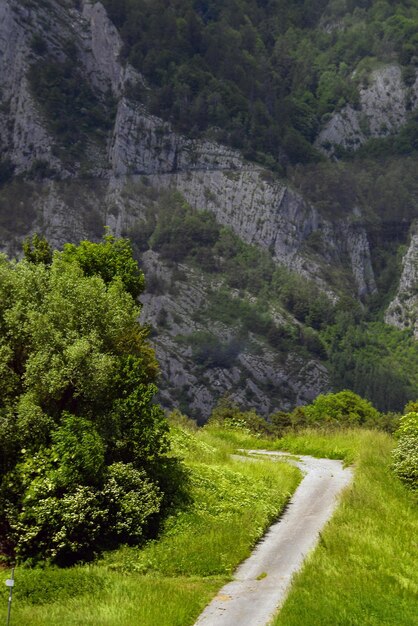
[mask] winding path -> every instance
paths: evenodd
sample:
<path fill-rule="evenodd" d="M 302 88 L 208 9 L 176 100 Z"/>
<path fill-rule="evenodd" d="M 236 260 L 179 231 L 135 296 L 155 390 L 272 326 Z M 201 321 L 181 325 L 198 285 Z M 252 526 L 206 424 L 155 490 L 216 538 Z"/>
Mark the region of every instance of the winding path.
<path fill-rule="evenodd" d="M 319 538 L 319 533 L 331 516 L 337 505 L 339 493 L 351 482 L 352 474 L 351 468 L 344 468 L 341 461 L 322 459 L 299 455 L 296 461 L 289 461 L 299 467 L 305 475 L 279 521 L 271 526 L 250 557 L 241 564 L 235 573 L 233 581 L 224 586 L 199 617 L 194 626 L 265 626 L 270 623 L 278 609 L 282 605 L 289 590 L 292 577 L 301 567 L 306 556 L 315 546 Z M 285 453 L 254 450 L 249 454 L 266 455 L 275 458 L 286 456 Z"/>

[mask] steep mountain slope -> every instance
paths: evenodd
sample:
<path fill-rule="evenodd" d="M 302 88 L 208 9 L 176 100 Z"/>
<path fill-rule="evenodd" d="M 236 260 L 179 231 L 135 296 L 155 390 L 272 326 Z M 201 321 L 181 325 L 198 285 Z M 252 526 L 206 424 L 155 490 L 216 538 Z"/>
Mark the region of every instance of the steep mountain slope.
<path fill-rule="evenodd" d="M 125 56 L 131 57 L 121 16 L 114 15 L 118 8 L 126 10 L 127 3 L 106 3 L 121 30 L 120 34 L 100 2 L 61 0 L 3 0 L 0 5 L 0 74 L 2 81 L 0 116 L 0 241 L 4 250 L 14 255 L 23 236 L 35 231 L 43 232 L 55 247 L 79 239 L 101 237 L 105 223 L 117 234 L 131 235 L 150 280 L 150 291 L 144 299 L 144 317 L 157 328 L 156 343 L 162 370 L 165 402 L 190 403 L 197 416 L 207 414 L 216 399 L 227 393 L 265 413 L 307 401 L 331 386 L 324 349 L 317 334 L 332 319 L 314 324 L 309 306 L 311 281 L 330 312 L 337 301 L 379 299 L 377 288 L 392 258 L 399 243 L 407 243 L 408 228 L 414 216 L 414 189 L 410 186 L 401 230 L 386 238 L 382 234 L 380 208 L 368 202 L 361 184 L 351 185 L 345 204 L 341 200 L 342 181 L 351 164 L 325 170 L 326 161 L 300 168 L 284 134 L 278 134 L 276 148 L 281 178 L 265 167 L 272 162 L 246 149 L 246 155 L 264 162 L 264 166 L 245 159 L 237 149 L 213 141 L 219 136 L 233 144 L 229 131 L 222 133 L 213 127 L 185 133 L 175 115 L 171 121 L 155 114 L 161 91 L 138 71 L 140 55 L 132 66 Z M 207 211 L 249 246 L 254 245 L 279 268 L 284 266 L 301 277 L 305 313 L 295 303 L 295 278 L 281 278 L 288 291 L 269 288 L 273 273 L 266 274 L 257 289 L 234 284 L 221 267 L 226 254 L 219 247 L 211 269 L 193 257 L 179 259 L 158 248 L 154 234 L 159 221 L 167 220 L 172 194 L 176 189 L 193 209 Z M 398 66 L 392 61 L 384 70 L 371 72 L 358 110 L 327 105 L 329 113 L 307 142 L 329 153 L 367 143 L 367 136 L 400 129 L 407 119 L 406 98 L 412 107 L 418 86 L 411 78 L 407 93 L 400 87 Z M 230 305 L 238 321 L 241 302 L 267 315 L 270 322 L 256 330 L 257 322 L 238 322 L 214 306 L 208 314 L 206 303 L 223 289 L 229 290 Z M 364 116 L 370 115 L 385 79 L 389 76 L 380 126 L 365 131 Z M 398 294 L 385 319 L 405 328 L 405 299 Z M 406 269 L 399 290 L 413 293 L 418 275 Z M 281 328 L 293 337 L 269 342 L 266 337 Z M 412 327 L 416 322 L 416 305 L 411 297 L 407 304 Z M 412 236 L 404 267 L 412 264 L 416 239 Z M 350 139 L 358 126 L 362 129 L 355 142 Z M 320 20 L 320 11 L 308 27 Z M 396 289 L 395 275 L 389 285 Z"/>

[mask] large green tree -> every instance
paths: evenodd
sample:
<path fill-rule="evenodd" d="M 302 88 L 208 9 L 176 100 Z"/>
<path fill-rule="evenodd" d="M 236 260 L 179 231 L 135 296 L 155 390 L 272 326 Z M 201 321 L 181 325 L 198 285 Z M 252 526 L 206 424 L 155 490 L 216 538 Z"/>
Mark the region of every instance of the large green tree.
<path fill-rule="evenodd" d="M 132 257 L 129 242 L 108 236 L 99 245 L 84 241 L 78 246 L 67 245 L 62 252 L 54 252 L 51 264 L 38 261 L 35 253 L 16 263 L 0 256 L 0 551 L 18 558 L 47 558 L 61 564 L 90 557 L 106 546 L 142 538 L 149 520 L 160 510 L 163 495 L 153 470 L 163 463 L 168 446 L 165 417 L 161 409 L 153 400 L 158 369 L 154 353 L 147 341 L 147 330 L 138 323 L 140 308 L 135 298 L 142 291 L 144 279 Z"/>

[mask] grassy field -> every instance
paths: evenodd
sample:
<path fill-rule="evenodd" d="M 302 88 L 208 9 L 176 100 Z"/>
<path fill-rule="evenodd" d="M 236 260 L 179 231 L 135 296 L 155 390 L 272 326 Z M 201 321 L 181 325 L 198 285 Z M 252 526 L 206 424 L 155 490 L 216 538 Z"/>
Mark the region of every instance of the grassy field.
<path fill-rule="evenodd" d="M 300 478 L 295 469 L 282 463 L 262 461 L 253 464 L 231 459 L 229 455 L 239 448 L 258 448 L 285 449 L 292 453 L 343 459 L 356 467 L 354 483 L 345 493 L 337 512 L 321 534 L 320 544 L 306 562 L 273 626 L 418 626 L 418 591 L 417 554 L 418 520 L 416 500 L 390 472 L 392 438 L 382 433 L 358 430 L 329 433 L 309 431 L 270 443 L 241 432 L 212 427 L 193 433 L 179 428 L 172 428 L 173 451 L 184 459 L 189 472 L 194 503 L 168 518 L 160 538 L 140 548 L 125 547 L 104 556 L 98 563 L 63 570 L 47 567 L 43 569 L 17 569 L 11 626 L 133 626 L 186 626 L 192 624 L 205 605 L 232 573 L 237 564 L 248 555 L 255 542 L 283 507 Z M 2 585 L 3 611 L 6 616 L 7 599 L 6 588 Z"/>
<path fill-rule="evenodd" d="M 31 569 L 17 568 L 11 626 L 134 626 L 186 626 L 193 623 L 207 602 L 231 575 L 238 563 L 250 553 L 252 547 L 268 526 L 279 514 L 300 480 L 299 471 L 283 463 L 260 462 L 250 463 L 230 459 L 230 454 L 238 447 L 262 446 L 263 442 L 246 434 L 221 432 L 217 429 L 199 431 L 194 433 L 178 428 L 172 428 L 173 452 L 183 457 L 189 471 L 193 503 L 168 518 L 160 538 L 147 544 L 140 549 L 125 547 L 106 555 L 98 563 L 61 570 L 57 568 Z M 7 609 L 6 587 L 2 584 L 1 594 L 4 616 Z"/>
<path fill-rule="evenodd" d="M 313 432 L 285 438 L 278 443 L 291 452 L 345 459 L 349 463 L 354 461 L 356 470 L 353 486 L 344 493 L 340 507 L 321 535 L 320 543 L 307 562 L 301 573 L 295 577 L 291 592 L 273 626 L 416 626 L 418 621 L 418 512 L 416 499 L 391 473 L 390 468 L 393 440 L 381 432 L 343 431 L 339 433 L 323 435 Z"/>

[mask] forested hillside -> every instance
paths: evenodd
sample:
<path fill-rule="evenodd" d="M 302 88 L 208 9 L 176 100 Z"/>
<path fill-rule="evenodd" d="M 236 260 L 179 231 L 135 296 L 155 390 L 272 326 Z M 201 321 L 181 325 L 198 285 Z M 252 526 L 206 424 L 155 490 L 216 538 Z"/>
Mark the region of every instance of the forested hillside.
<path fill-rule="evenodd" d="M 416 390 L 416 382 L 411 380 L 395 354 L 399 343 L 383 325 L 367 325 L 367 319 L 379 319 L 379 312 L 387 305 L 399 275 L 398 246 L 406 241 L 409 224 L 418 214 L 415 177 L 418 142 L 413 86 L 416 82 L 418 8 L 411 2 L 301 2 L 229 0 L 222 2 L 185 1 L 172 3 L 135 0 L 120 2 L 106 0 L 105 4 L 124 41 L 126 57 L 145 77 L 150 87 L 135 95 L 155 112 L 170 120 L 182 131 L 192 135 L 202 134 L 241 149 L 245 156 L 288 176 L 294 185 L 325 214 L 348 214 L 355 206 L 360 207 L 368 229 L 378 290 L 367 303 L 369 315 L 359 312 L 339 319 L 324 299 L 325 317 L 312 320 L 312 313 L 302 313 L 293 287 L 293 297 L 288 295 L 286 305 L 307 327 L 322 328 L 334 320 L 336 325 L 326 333 L 332 384 L 337 388 L 348 387 L 365 395 L 386 410 L 394 408 Z M 317 141 L 320 131 L 333 115 L 349 105 L 360 110 L 360 90 L 367 85 L 373 70 L 385 64 L 399 64 L 403 85 L 409 90 L 405 123 L 397 129 L 381 126 L 378 136 L 373 137 L 365 114 L 362 119 L 365 141 L 338 148 L 339 162 L 326 162 L 322 152 L 330 146 Z M 305 298 L 311 308 L 316 306 L 305 286 Z M 319 238 L 313 245 L 326 246 Z M 282 285 L 282 295 L 290 290 Z M 315 349 L 320 355 L 323 344 Z"/>
<path fill-rule="evenodd" d="M 0 96 L 0 245 L 11 256 L 21 254 L 21 239 L 36 232 L 44 234 L 55 248 L 85 239 L 99 241 L 107 224 L 115 235 L 129 236 L 148 283 L 143 297 L 143 320 L 150 324 L 161 368 L 161 398 L 166 406 L 177 406 L 202 421 L 225 394 L 243 406 L 253 407 L 265 415 L 311 402 L 320 393 L 348 388 L 371 400 L 381 411 L 397 411 L 418 396 L 418 297 L 418 235 L 417 42 L 418 10 L 415 2 L 358 1 L 204 0 L 104 0 L 96 3 L 89 0 L 6 0 L 0 7 L 0 75 L 4 84 Z"/>
<path fill-rule="evenodd" d="M 366 0 L 319 1 L 247 0 L 179 0 L 175 2 L 136 0 L 103 0 L 110 16 L 119 29 L 125 43 L 124 55 L 147 79 L 152 90 L 143 89 L 135 95 L 157 114 L 172 120 L 181 131 L 190 134 L 208 132 L 210 136 L 241 149 L 248 158 L 273 166 L 319 161 L 320 155 L 312 146 L 321 127 L 331 114 L 348 103 L 358 107 L 360 97 L 359 90 L 368 79 L 371 70 L 382 63 L 400 63 L 404 85 L 410 87 L 416 80 L 418 8 L 414 2 L 391 2 Z M 407 129 L 385 146 L 388 151 L 402 154 L 416 149 L 417 133 L 416 122 L 412 114 Z"/>

